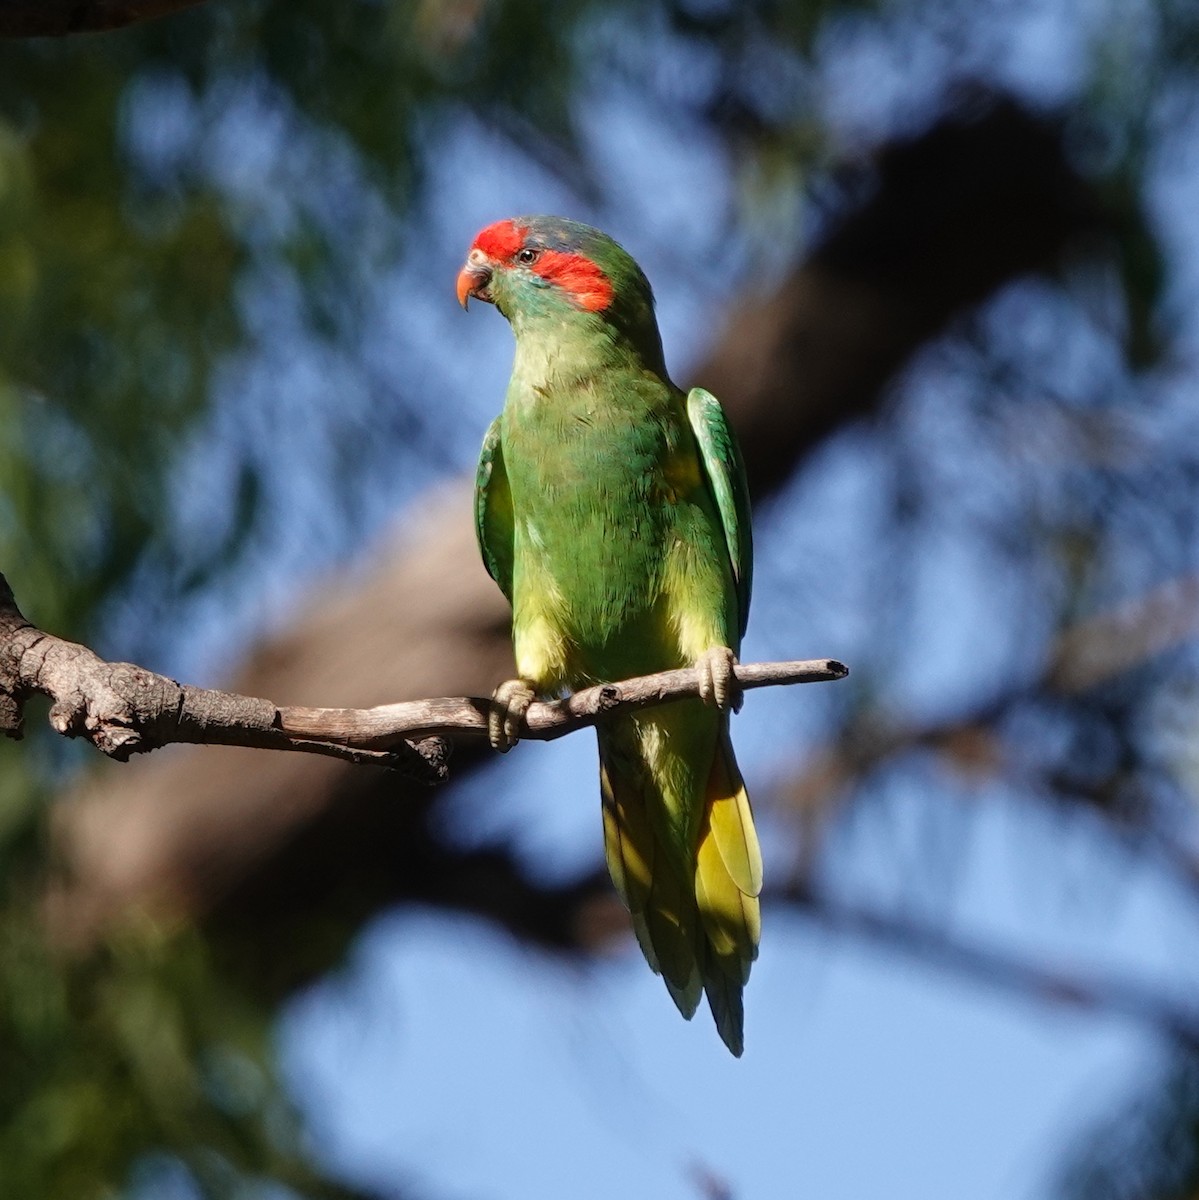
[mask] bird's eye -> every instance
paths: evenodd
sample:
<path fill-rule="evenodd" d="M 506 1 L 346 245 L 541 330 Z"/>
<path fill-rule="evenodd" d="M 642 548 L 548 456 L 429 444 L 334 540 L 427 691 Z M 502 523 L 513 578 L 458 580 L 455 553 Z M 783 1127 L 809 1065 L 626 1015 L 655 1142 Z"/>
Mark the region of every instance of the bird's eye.
<path fill-rule="evenodd" d="M 526 265 L 531 264 L 537 260 L 539 253 L 537 249 L 526 247 L 517 252 L 516 258 L 519 263 Z"/>

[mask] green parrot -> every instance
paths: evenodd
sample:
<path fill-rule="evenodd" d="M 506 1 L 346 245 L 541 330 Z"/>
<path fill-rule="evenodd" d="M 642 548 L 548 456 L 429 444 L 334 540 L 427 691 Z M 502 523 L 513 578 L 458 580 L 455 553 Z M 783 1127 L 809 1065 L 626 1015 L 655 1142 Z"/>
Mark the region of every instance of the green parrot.
<path fill-rule="evenodd" d="M 700 669 L 703 697 L 609 718 L 597 726 L 606 857 L 613 883 L 627 906 L 641 950 L 687 1019 L 705 992 L 720 1035 L 735 1056 L 743 1053 L 743 990 L 759 944 L 762 865 L 751 809 L 729 738 L 729 709 L 740 705 L 734 670 L 751 596 L 752 547 L 748 495 L 739 451 L 718 400 L 700 387 L 684 394 L 667 376 L 650 283 L 628 252 L 601 231 L 564 218 L 534 215 L 499 221 L 477 234 L 456 284 L 464 308 L 471 296 L 495 304 L 515 331 L 515 360 L 503 410 L 485 434 L 476 481 L 476 529 L 484 564 L 511 604 L 517 678 L 500 685 L 493 698 L 488 733 L 497 750 L 511 748 L 533 697 L 683 666 Z"/>

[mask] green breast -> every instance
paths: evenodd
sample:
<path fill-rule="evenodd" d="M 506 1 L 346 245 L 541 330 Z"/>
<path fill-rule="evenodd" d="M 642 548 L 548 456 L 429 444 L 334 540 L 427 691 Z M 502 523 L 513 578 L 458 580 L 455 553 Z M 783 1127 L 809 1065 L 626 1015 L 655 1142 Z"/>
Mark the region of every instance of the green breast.
<path fill-rule="evenodd" d="M 655 621 L 661 597 L 663 554 L 675 534 L 676 508 L 669 484 L 668 466 L 691 438 L 681 397 L 662 379 L 633 368 L 606 372 L 601 383 L 593 376 L 556 379 L 551 386 L 530 384 L 515 373 L 503 414 L 503 453 L 512 495 L 515 528 L 513 586 L 515 617 L 519 623 L 523 608 L 546 609 L 548 593 L 564 636 L 580 650 L 589 674 L 608 678 L 624 671 L 628 657 L 645 658 L 638 647 Z"/>

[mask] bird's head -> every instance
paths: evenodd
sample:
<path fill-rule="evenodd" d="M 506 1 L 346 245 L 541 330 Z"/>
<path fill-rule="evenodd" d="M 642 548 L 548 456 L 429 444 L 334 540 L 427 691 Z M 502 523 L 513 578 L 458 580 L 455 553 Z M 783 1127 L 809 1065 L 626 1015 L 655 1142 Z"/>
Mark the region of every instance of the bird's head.
<path fill-rule="evenodd" d="M 640 267 L 620 245 L 598 229 L 564 218 L 549 216 L 532 216 L 504 219 L 486 227 L 475 237 L 457 281 L 457 295 L 464 308 L 472 297 L 494 304 L 510 321 L 523 323 L 544 315 L 558 320 L 574 315 L 598 319 L 636 339 L 657 340 L 652 291 Z"/>

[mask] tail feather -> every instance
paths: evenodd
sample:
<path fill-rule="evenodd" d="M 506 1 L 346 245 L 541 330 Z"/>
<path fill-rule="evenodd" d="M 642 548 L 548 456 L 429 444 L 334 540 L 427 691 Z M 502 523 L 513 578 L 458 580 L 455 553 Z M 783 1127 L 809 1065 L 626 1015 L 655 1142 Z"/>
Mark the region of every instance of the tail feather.
<path fill-rule="evenodd" d="M 700 846 L 695 879 L 696 902 L 706 939 L 709 955 L 725 974 L 743 984 L 748 980 L 751 966 L 757 955 L 757 947 L 760 936 L 760 918 L 757 899 L 745 895 L 732 883 L 709 839 Z"/>
<path fill-rule="evenodd" d="M 757 954 L 761 930 L 758 898 L 762 883 L 761 854 L 744 785 L 732 753 L 726 727 L 721 729 L 707 783 L 704 818 L 700 827 L 696 857 L 696 899 L 711 950 L 725 973 L 745 983 Z"/>
<path fill-rule="evenodd" d="M 707 814 L 712 836 L 729 877 L 741 892 L 755 898 L 761 893 L 763 870 L 762 859 L 747 795 L 733 754 L 726 723 L 721 729 L 706 790 Z"/>
<path fill-rule="evenodd" d="M 600 734 L 600 776 L 607 863 L 612 880 L 625 905 L 637 917 L 644 913 L 652 881 L 652 865 L 655 841 L 650 828 L 644 803 L 629 785 L 628 769 L 613 751 L 612 739 Z"/>
<path fill-rule="evenodd" d="M 731 748 L 726 721 L 720 721 L 714 740 L 706 740 L 711 765 L 697 773 L 662 761 L 661 750 L 647 755 L 644 716 L 639 723 L 612 721 L 599 732 L 606 854 L 613 882 L 630 911 L 639 944 L 652 969 L 663 976 L 674 1003 L 690 1019 L 705 992 L 719 1033 L 731 1051 L 739 1057 L 743 1048 L 742 989 L 756 955 L 760 932 L 761 857 L 748 800 Z M 686 804 L 698 810 L 691 849 L 684 854 L 662 841 L 663 812 L 677 813 Z M 689 776 L 695 783 L 686 796 L 662 794 Z M 688 748 L 678 744 L 678 753 L 685 754 Z"/>
<path fill-rule="evenodd" d="M 647 776 L 625 755 L 626 746 L 601 734 L 601 785 L 607 863 L 613 882 L 630 912 L 636 938 L 651 969 L 662 976 L 677 1007 L 688 1020 L 695 1013 L 702 991 L 696 948 L 697 930 L 693 905 L 687 905 L 677 875 L 659 845 L 650 822 L 645 789 Z"/>
<path fill-rule="evenodd" d="M 742 985 L 719 970 L 708 969 L 704 975 L 704 989 L 718 1033 L 732 1054 L 741 1058 L 744 1048 L 744 1023 Z"/>
<path fill-rule="evenodd" d="M 702 981 L 699 966 L 698 926 L 694 903 L 690 901 L 669 863 L 663 863 L 655 874 L 647 915 L 647 924 L 660 970 L 672 998 L 685 1018 L 690 1019 L 696 1010 L 702 993 Z"/>

